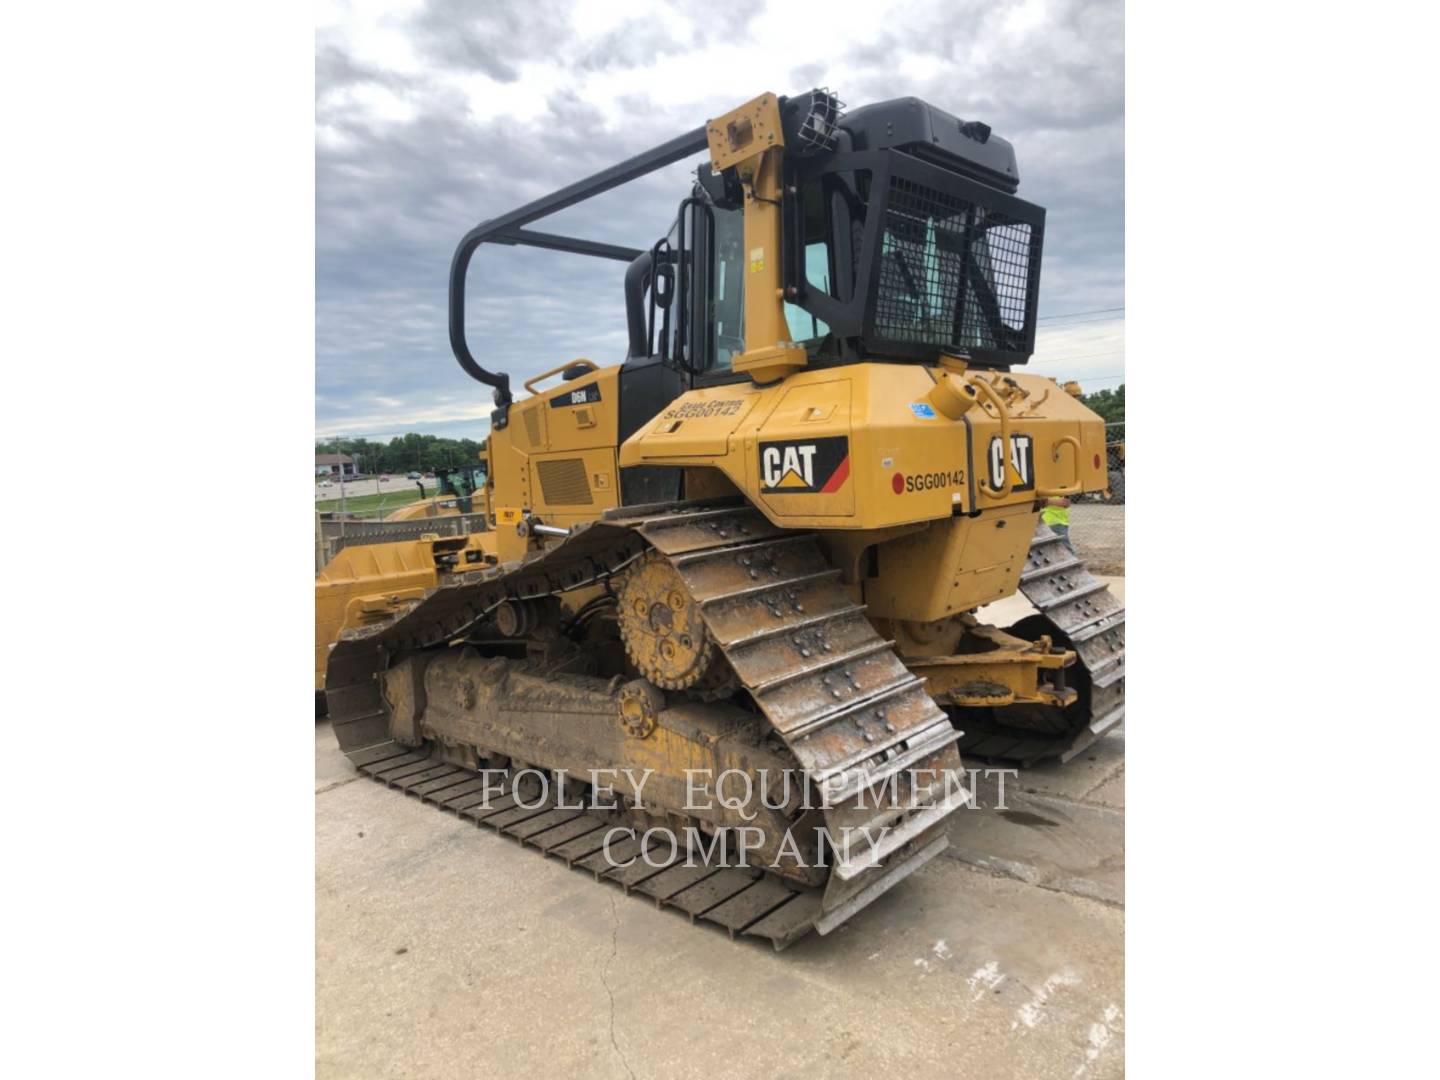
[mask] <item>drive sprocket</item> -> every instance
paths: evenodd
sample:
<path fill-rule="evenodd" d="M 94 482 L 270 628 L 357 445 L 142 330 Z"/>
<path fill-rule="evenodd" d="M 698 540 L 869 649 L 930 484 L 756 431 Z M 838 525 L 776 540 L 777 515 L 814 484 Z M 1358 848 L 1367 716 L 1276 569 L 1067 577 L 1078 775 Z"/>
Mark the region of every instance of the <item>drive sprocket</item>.
<path fill-rule="evenodd" d="M 630 659 L 642 676 L 667 690 L 684 690 L 698 685 L 717 661 L 717 649 L 696 604 L 679 572 L 661 552 L 651 550 L 632 566 L 621 589 L 617 607 L 620 633 Z"/>

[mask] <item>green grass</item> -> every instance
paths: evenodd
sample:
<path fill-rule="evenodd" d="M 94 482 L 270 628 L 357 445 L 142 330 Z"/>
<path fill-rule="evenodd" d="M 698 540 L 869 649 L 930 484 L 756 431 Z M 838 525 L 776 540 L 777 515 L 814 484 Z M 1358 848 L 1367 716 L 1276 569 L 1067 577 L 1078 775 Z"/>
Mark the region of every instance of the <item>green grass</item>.
<path fill-rule="evenodd" d="M 344 508 L 347 513 L 379 516 L 420 500 L 419 489 L 413 489 L 398 491 L 381 494 L 347 494 L 344 503 Z M 322 512 L 337 512 L 341 510 L 341 501 L 338 497 L 315 502 L 315 510 Z M 434 495 L 434 489 L 427 487 L 427 498 Z"/>

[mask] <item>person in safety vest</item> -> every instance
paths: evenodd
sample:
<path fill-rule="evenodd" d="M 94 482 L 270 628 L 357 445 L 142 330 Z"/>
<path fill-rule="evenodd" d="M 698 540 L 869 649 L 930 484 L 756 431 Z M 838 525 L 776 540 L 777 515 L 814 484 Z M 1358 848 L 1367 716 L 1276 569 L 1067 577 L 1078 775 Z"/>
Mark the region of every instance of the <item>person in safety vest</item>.
<path fill-rule="evenodd" d="M 1048 497 L 1041 511 L 1041 521 L 1054 532 L 1061 536 L 1066 547 L 1072 554 L 1077 554 L 1069 537 L 1069 515 L 1070 499 L 1063 497 Z"/>

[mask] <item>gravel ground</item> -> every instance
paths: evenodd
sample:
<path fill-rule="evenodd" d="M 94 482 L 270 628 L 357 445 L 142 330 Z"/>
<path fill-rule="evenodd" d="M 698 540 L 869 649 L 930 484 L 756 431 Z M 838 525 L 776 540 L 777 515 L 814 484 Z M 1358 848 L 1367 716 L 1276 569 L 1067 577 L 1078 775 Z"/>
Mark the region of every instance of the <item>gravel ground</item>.
<path fill-rule="evenodd" d="M 1091 571 L 1100 574 L 1123 574 L 1125 562 L 1125 504 L 1080 503 L 1072 506 L 1070 513 L 1071 524 L 1070 537 L 1078 552 L 1089 563 Z"/>

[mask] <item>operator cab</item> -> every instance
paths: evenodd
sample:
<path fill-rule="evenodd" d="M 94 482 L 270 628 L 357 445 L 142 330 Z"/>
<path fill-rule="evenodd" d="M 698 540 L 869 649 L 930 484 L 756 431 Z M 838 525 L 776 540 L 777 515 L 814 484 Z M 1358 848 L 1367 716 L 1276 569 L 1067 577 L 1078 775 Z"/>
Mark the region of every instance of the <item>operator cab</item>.
<path fill-rule="evenodd" d="M 484 465 L 477 466 L 451 467 L 437 471 L 438 481 L 437 498 L 454 498 L 456 502 L 456 509 L 463 514 L 473 513 L 473 496 L 478 491 L 483 490 L 486 482 L 486 469 Z"/>
<path fill-rule="evenodd" d="M 440 473 L 439 494 L 467 498 L 485 486 L 486 471 L 483 465 L 459 468 L 449 468 Z"/>
<path fill-rule="evenodd" d="M 825 89 L 787 98 L 766 94 L 730 114 L 473 228 L 458 244 L 449 273 L 449 328 L 452 351 L 467 374 L 494 389 L 493 431 L 506 429 L 513 397 L 508 374 L 488 371 L 473 356 L 465 336 L 465 282 L 472 256 L 482 244 L 530 246 L 626 263 L 627 356 L 619 374 L 617 437 L 621 443 L 689 389 L 748 378 L 764 385 L 801 366 L 816 368 L 864 361 L 936 363 L 942 355 L 959 358 L 972 367 L 1004 370 L 1027 361 L 1033 348 L 1045 211 L 1014 196 L 1019 179 L 1013 148 L 981 122 L 965 121 L 914 98 L 900 98 L 840 114 L 841 103 Z M 669 232 L 647 250 L 533 229 L 535 221 L 707 150 L 719 170 L 703 165 Z M 678 498 L 676 469 L 637 466 L 623 470 L 620 498 L 625 505 Z M 758 287 L 746 302 L 747 281 L 778 291 L 773 308 Z M 759 187 L 755 170 L 768 161 Z"/>
<path fill-rule="evenodd" d="M 1014 197 L 1019 177 L 1012 146 L 982 123 L 966 122 L 912 97 L 867 106 L 836 120 L 829 144 L 788 154 L 782 203 L 784 314 L 793 342 L 804 348 L 811 367 L 866 361 L 935 362 L 943 354 L 965 358 L 973 368 L 1004 369 L 1027 362 L 1033 347 L 1045 210 Z M 747 273 L 742 190 L 731 169 L 716 175 L 704 164 L 669 233 L 633 261 L 625 279 L 631 362 L 657 359 L 684 372 L 689 386 L 736 380 L 731 361 L 745 349 L 744 286 Z"/>

